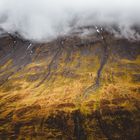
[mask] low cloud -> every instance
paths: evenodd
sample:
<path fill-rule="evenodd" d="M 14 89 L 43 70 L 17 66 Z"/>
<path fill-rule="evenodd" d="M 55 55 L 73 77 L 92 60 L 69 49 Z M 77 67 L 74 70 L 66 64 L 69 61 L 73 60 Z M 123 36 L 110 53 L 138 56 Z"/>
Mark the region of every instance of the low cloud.
<path fill-rule="evenodd" d="M 24 38 L 36 41 L 47 41 L 60 35 L 67 34 L 75 27 L 92 25 L 96 25 L 105 26 L 107 30 L 117 35 L 121 35 L 128 38 L 133 38 L 140 39 L 139 31 L 137 31 L 135 27 L 139 28 L 140 24 L 140 20 L 139 16 L 140 10 L 140 0 L 23 0 L 25 1 L 17 0 L 0 0 L 0 27 L 2 33 L 2 29 L 7 32 L 12 33 L 18 32 Z M 116 26 L 118 30 L 114 30 L 113 26 Z"/>

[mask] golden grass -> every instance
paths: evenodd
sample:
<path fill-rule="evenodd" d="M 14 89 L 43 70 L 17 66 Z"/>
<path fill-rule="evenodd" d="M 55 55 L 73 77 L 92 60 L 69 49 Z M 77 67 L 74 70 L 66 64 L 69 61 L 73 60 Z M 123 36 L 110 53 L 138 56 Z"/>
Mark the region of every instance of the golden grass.
<path fill-rule="evenodd" d="M 57 69 L 52 69 L 51 72 L 52 73 L 51 78 L 46 80 L 43 84 L 36 88 L 36 86 L 43 77 L 46 72 L 47 74 L 47 65 L 50 63 L 43 60 L 31 63 L 18 72 L 13 75 L 0 89 L 0 94 L 1 98 L 0 103 L 1 104 L 5 103 L 5 106 L 7 101 L 15 96 L 20 97 L 20 98 L 12 102 L 7 103 L 8 105 L 12 106 L 17 110 L 25 106 L 31 106 L 37 104 L 41 106 L 41 110 L 42 114 L 46 113 L 46 110 L 55 110 L 59 104 L 74 103 L 75 108 L 68 107 L 58 108 L 61 110 L 71 111 L 78 108 L 83 112 L 87 114 L 96 109 L 100 108 L 100 101 L 104 99 L 108 100 L 112 100 L 116 98 L 123 97 L 132 97 L 140 99 L 138 91 L 135 91 L 131 89 L 139 88 L 139 84 L 134 84 L 131 80 L 131 74 L 135 72 L 129 71 L 125 65 L 129 63 L 133 63 L 138 65 L 140 64 L 139 57 L 133 61 L 121 59 L 116 63 L 109 60 L 104 69 L 102 73 L 101 80 L 101 87 L 95 92 L 94 92 L 85 100 L 81 95 L 85 89 L 92 85 L 96 76 L 96 73 L 99 67 L 99 58 L 94 56 L 81 56 L 78 51 L 71 56 L 73 60 L 68 63 L 65 62 L 66 54 L 63 54 L 63 57 L 59 60 Z M 30 82 L 27 79 L 31 76 L 36 75 L 41 74 L 42 76 L 37 78 L 37 80 Z M 133 105 L 129 102 L 123 102 L 121 106 L 133 109 Z M 11 66 L 12 61 L 11 60 L 5 64 L 2 69 L 5 69 Z M 91 102 L 95 102 L 90 106 L 86 105 Z M 123 72 L 121 76 L 118 76 L 119 72 Z M 9 112 L 11 108 L 6 108 L 7 112 Z M 120 68 L 121 63 L 125 67 Z M 68 73 L 64 74 L 67 70 Z M 51 61 L 51 58 L 47 59 Z M 20 88 L 14 88 L 19 87 Z"/>

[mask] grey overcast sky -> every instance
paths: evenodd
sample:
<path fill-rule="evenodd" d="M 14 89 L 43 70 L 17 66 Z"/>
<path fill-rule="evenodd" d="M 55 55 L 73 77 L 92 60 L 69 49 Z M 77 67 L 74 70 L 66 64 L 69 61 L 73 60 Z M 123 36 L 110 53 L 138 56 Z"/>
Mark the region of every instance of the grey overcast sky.
<path fill-rule="evenodd" d="M 108 25 L 115 24 L 122 28 L 126 34 L 127 33 L 131 32 L 131 26 L 136 25 L 140 25 L 140 0 L 0 0 L 0 28 L 3 28 L 5 31 L 13 33 L 13 32 L 18 31 L 24 38 L 31 39 L 39 41 L 43 40 L 47 40 L 55 37 L 59 34 L 63 34 L 69 32 L 71 28 L 72 23 L 75 23 L 74 26 L 91 25 L 99 24 L 100 25 Z"/>

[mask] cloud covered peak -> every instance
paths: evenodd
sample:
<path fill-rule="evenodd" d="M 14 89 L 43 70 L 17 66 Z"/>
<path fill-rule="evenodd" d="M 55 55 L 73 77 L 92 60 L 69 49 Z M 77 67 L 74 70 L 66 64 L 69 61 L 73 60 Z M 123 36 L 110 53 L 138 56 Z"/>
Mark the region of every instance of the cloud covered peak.
<path fill-rule="evenodd" d="M 139 37 L 139 35 L 136 31 L 132 29 L 135 26 L 140 26 L 140 20 L 139 16 L 140 10 L 140 1 L 138 0 L 80 0 L 23 0 L 25 1 L 17 0 L 0 0 L 0 28 L 7 32 L 11 33 L 18 32 L 22 36 L 27 39 L 35 40 L 40 41 L 48 40 L 56 37 L 59 35 L 66 34 L 70 32 L 72 28 L 80 26 L 97 25 L 106 26 L 110 26 L 114 25 L 120 28 L 121 32 L 124 36 L 134 35 Z"/>

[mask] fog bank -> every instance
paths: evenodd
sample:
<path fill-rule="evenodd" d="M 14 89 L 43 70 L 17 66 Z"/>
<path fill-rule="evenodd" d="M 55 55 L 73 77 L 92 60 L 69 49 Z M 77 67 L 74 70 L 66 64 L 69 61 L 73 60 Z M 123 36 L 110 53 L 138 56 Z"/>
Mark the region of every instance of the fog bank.
<path fill-rule="evenodd" d="M 93 25 L 107 26 L 109 31 L 117 34 L 113 28 L 109 28 L 113 25 L 117 26 L 120 30 L 120 34 L 128 38 L 133 38 L 140 39 L 140 34 L 133 29 L 134 26 L 140 26 L 140 20 L 139 16 L 140 10 L 140 0 L 23 0 L 0 0 L 0 28 L 7 32 L 12 33 L 18 32 L 21 36 L 27 39 L 38 41 L 47 41 L 60 35 L 68 34 L 74 27 Z"/>

